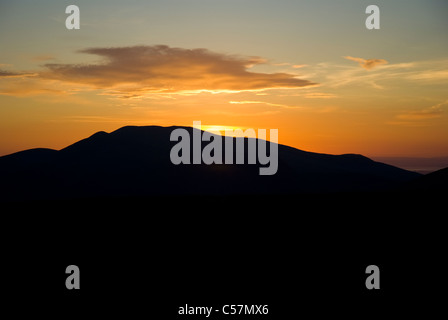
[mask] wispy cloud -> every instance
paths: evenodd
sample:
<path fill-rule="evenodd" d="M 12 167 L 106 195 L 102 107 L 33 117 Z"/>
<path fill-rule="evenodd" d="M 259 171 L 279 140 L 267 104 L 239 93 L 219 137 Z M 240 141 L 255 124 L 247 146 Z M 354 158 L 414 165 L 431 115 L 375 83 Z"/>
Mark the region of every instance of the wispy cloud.
<path fill-rule="evenodd" d="M 303 95 L 305 98 L 314 99 L 327 99 L 338 98 L 337 94 L 319 92 L 312 92 L 314 93 L 309 92 L 311 93 L 306 93 Z"/>
<path fill-rule="evenodd" d="M 448 70 L 428 70 L 409 75 L 408 79 L 415 80 L 448 80 Z"/>
<path fill-rule="evenodd" d="M 289 105 L 272 103 L 263 101 L 255 101 L 247 100 L 244 100 L 240 101 L 229 101 L 230 104 L 261 104 L 269 106 L 284 108 L 289 109 L 300 109 L 303 107 L 297 106 L 293 106 Z"/>
<path fill-rule="evenodd" d="M 17 72 L 2 70 L 0 68 L 0 78 L 19 78 L 36 76 L 38 74 L 34 73 L 25 73 Z"/>
<path fill-rule="evenodd" d="M 448 105 L 448 100 L 442 102 L 432 106 L 418 110 L 411 111 L 397 115 L 397 118 L 403 120 L 423 120 L 437 118 L 441 117 L 443 112 L 443 107 L 447 105 Z"/>
<path fill-rule="evenodd" d="M 291 67 L 295 69 L 302 68 L 308 66 L 305 64 L 294 64 L 286 62 L 282 63 L 275 63 L 271 65 L 276 66 L 286 66 Z"/>
<path fill-rule="evenodd" d="M 338 64 L 326 63 L 317 64 L 313 69 L 313 73 L 304 76 L 323 79 L 319 81 L 322 87 L 328 86 L 334 88 L 350 85 L 363 86 L 379 89 L 388 89 L 392 86 L 403 85 L 404 82 L 418 82 L 424 85 L 441 84 L 448 81 L 448 72 L 446 68 L 448 60 L 444 59 L 440 60 L 433 60 L 393 63 L 380 65 L 376 66 L 374 72 L 367 72 L 357 66 L 350 66 Z"/>
<path fill-rule="evenodd" d="M 343 58 L 353 61 L 358 62 L 361 67 L 367 70 L 370 70 L 374 68 L 379 65 L 387 64 L 389 62 L 383 59 L 365 59 L 356 57 L 346 56 Z"/>
<path fill-rule="evenodd" d="M 37 55 L 32 57 L 32 60 L 35 61 L 43 61 L 56 60 L 56 57 L 52 55 L 48 54 L 40 54 L 42 55 Z"/>

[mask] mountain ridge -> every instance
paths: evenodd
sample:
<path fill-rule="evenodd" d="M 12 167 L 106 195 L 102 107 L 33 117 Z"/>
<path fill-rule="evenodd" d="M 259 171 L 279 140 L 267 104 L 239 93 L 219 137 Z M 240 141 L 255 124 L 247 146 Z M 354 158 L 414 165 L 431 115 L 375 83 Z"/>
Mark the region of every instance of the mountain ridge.
<path fill-rule="evenodd" d="M 4 176 L 0 198 L 12 199 L 108 196 L 194 194 L 284 194 L 334 192 L 381 191 L 390 189 L 421 176 L 416 173 L 374 161 L 362 155 L 354 154 L 335 155 L 310 152 L 278 144 L 278 172 L 272 176 L 258 176 L 259 163 L 252 165 L 245 164 L 231 165 L 220 164 L 204 165 L 173 165 L 170 160 L 170 150 L 177 142 L 170 141 L 171 130 L 181 128 L 186 130 L 191 134 L 195 128 L 174 126 L 167 127 L 155 126 L 125 126 L 109 133 L 101 131 L 59 150 L 41 148 L 26 150 L 6 156 L 0 157 L 0 173 Z M 202 141 L 202 148 L 209 143 Z M 244 139 L 245 148 L 249 140 Z M 226 137 L 224 139 L 243 139 Z"/>

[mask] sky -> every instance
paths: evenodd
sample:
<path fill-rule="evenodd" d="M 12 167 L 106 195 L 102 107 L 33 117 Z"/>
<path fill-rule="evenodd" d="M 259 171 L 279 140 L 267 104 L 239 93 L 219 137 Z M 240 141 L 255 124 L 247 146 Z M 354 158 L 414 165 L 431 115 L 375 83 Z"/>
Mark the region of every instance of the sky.
<path fill-rule="evenodd" d="M 448 157 L 448 18 L 448 1 L 392 0 L 385 1 L 341 0 L 249 0 L 71 1 L 0 1 L 0 155 L 38 147 L 60 149 L 98 131 L 110 132 L 126 125 L 192 126 L 194 121 L 201 121 L 203 127 L 277 129 L 279 143 L 308 151 L 334 154 L 357 153 L 372 157 Z M 65 27 L 67 5 L 73 4 L 80 8 L 80 30 L 70 30 Z M 376 4 L 380 10 L 380 30 L 366 29 L 366 6 Z"/>

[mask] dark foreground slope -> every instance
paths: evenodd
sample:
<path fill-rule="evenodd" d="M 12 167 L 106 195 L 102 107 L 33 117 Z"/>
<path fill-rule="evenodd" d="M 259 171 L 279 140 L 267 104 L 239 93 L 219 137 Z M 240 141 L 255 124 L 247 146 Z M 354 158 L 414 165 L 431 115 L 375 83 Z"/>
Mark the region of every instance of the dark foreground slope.
<path fill-rule="evenodd" d="M 444 193 L 448 192 L 448 168 L 444 168 L 431 173 L 425 175 L 411 181 L 403 187 L 407 191 L 425 193 Z"/>
<path fill-rule="evenodd" d="M 260 164 L 228 165 L 173 165 L 170 160 L 170 150 L 177 142 L 170 142 L 170 133 L 177 127 L 159 127 L 155 126 L 137 127 L 127 126 L 110 133 L 100 132 L 58 151 L 47 149 L 34 149 L 20 152 L 0 158 L 0 173 L 2 177 L 0 198 L 5 200 L 52 199 L 88 197 L 170 195 L 283 194 L 386 190 L 418 177 L 418 174 L 373 161 L 363 156 L 354 154 L 334 155 L 310 153 L 279 144 L 278 173 L 272 176 L 259 176 Z M 191 133 L 197 129 L 185 128 Z"/>
<path fill-rule="evenodd" d="M 279 170 L 275 176 L 258 176 L 260 165 L 172 165 L 169 156 L 173 144 L 168 137 L 175 127 L 125 127 L 111 133 L 99 132 L 62 150 L 33 149 L 0 158 L 1 199 L 34 200 L 1 205 L 4 279 L 1 286 L 8 295 L 3 305 L 11 306 L 15 313 L 55 313 L 57 319 L 66 318 L 66 313 L 92 314 L 128 317 L 145 315 L 159 319 L 191 319 L 200 317 L 178 315 L 179 306 L 212 306 L 219 310 L 231 303 L 268 305 L 269 315 L 225 316 L 231 319 L 291 319 L 311 314 L 321 318 L 340 316 L 351 319 L 377 319 L 386 314 L 402 318 L 404 312 L 428 318 L 438 305 L 444 306 L 444 296 L 436 293 L 447 269 L 445 255 L 444 200 L 432 191 L 424 196 L 417 190 L 405 191 L 408 181 L 425 181 L 420 175 L 376 162 L 359 155 L 337 156 L 311 153 L 279 145 Z M 67 290 L 65 268 L 73 263 L 81 269 L 81 290 Z M 377 265 L 381 271 L 381 290 L 366 290 L 366 266 Z M 222 319 L 224 314 L 217 312 L 208 319 Z M 424 298 L 431 301 L 430 309 L 424 303 Z"/>

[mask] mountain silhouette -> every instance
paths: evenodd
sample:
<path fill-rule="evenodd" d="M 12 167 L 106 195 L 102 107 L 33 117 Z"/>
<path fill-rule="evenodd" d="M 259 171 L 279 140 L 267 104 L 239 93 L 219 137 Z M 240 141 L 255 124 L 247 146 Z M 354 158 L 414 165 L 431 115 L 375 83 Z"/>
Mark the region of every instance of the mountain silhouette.
<path fill-rule="evenodd" d="M 110 133 L 101 131 L 60 150 L 45 149 L 41 148 L 27 150 L 0 157 L 0 173 L 2 177 L 0 199 L 7 200 L 51 199 L 89 197 L 168 195 L 218 195 L 322 193 L 389 190 L 420 177 L 418 173 L 408 171 L 382 163 L 376 162 L 364 156 L 355 154 L 333 155 L 308 152 L 283 145 L 278 145 L 278 172 L 273 176 L 259 176 L 260 164 L 240 164 L 228 165 L 224 164 L 174 165 L 170 160 L 170 150 L 177 142 L 170 141 L 170 134 L 174 129 L 183 128 L 192 134 L 195 129 L 190 127 L 126 126 Z M 248 138 L 229 138 L 224 139 L 244 139 L 245 147 L 248 143 Z M 203 147 L 209 142 L 201 142 Z"/>
<path fill-rule="evenodd" d="M 448 168 L 444 168 L 417 178 L 417 179 L 412 180 L 404 186 L 404 189 L 408 191 L 415 191 L 424 192 L 439 193 L 448 191 Z"/>

